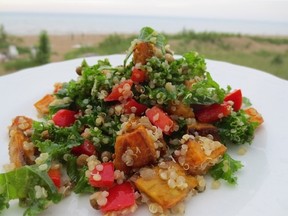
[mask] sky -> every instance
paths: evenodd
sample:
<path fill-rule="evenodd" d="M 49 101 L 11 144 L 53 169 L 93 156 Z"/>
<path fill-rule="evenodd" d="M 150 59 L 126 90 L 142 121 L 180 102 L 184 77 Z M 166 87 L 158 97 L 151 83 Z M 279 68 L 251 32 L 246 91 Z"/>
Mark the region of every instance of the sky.
<path fill-rule="evenodd" d="M 216 18 L 248 20 L 275 21 L 281 21 L 288 22 L 288 0 L 0 0 L 0 13 L 4 11 L 38 12 L 80 13 L 113 14 L 128 15 L 163 16 L 177 16 L 207 18 Z"/>

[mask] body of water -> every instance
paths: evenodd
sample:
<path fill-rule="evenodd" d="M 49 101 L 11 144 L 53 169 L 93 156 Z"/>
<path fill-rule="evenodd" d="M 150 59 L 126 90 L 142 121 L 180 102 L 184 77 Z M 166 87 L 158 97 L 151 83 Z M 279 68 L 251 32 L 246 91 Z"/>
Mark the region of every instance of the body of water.
<path fill-rule="evenodd" d="M 197 32 L 204 31 L 209 31 L 235 33 L 258 35 L 288 35 L 288 21 L 278 22 L 238 20 L 202 18 L 182 17 L 162 17 L 140 16 L 107 15 L 91 14 L 63 14 L 41 13 L 32 13 L 0 12 L 0 25 L 3 25 L 6 31 L 11 34 L 20 35 L 25 35 L 38 34 L 42 30 L 47 30 L 49 34 L 88 34 L 125 33 L 137 33 L 142 27 L 147 26 L 152 27 L 158 31 L 169 33 L 176 33 L 181 31 L 184 29 L 189 30 L 193 30 Z"/>

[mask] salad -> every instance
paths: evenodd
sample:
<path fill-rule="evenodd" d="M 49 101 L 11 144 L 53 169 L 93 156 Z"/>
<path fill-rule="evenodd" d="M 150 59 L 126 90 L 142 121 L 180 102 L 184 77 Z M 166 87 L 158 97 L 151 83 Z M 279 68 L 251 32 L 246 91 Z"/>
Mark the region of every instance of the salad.
<path fill-rule="evenodd" d="M 196 52 L 190 52 L 176 59 L 164 36 L 149 27 L 144 27 L 137 38 L 132 41 L 122 65 L 112 66 L 108 59 L 104 59 L 91 66 L 84 61 L 76 70 L 78 79 L 62 83 L 55 83 L 53 91 L 44 96 L 34 104 L 39 114 L 39 119 L 35 120 L 25 116 L 15 116 L 9 128 L 9 149 L 10 163 L 5 166 L 5 173 L 0 174 L 0 214 L 8 210 L 10 201 L 18 199 L 21 207 L 25 208 L 24 215 L 37 215 L 53 204 L 57 204 L 71 193 L 82 194 L 90 194 L 90 207 L 107 215 L 122 215 L 134 213 L 139 205 L 147 205 L 152 215 L 167 215 L 184 214 L 185 208 L 183 202 L 196 194 L 205 190 L 205 176 L 209 175 L 217 181 L 221 178 L 229 184 L 237 184 L 236 172 L 243 167 L 240 161 L 235 160 L 226 152 L 230 145 L 240 145 L 252 142 L 256 130 L 263 122 L 263 118 L 251 104 L 247 98 L 243 97 L 241 89 L 233 89 L 229 86 L 221 88 L 206 69 L 205 59 Z"/>

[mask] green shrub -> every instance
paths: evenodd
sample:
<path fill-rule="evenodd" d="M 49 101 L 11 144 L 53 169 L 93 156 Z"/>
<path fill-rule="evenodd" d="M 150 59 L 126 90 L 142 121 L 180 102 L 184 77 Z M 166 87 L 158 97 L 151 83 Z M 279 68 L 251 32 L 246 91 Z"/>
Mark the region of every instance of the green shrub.
<path fill-rule="evenodd" d="M 64 55 L 64 59 L 68 60 L 71 59 L 83 57 L 85 57 L 89 55 L 96 55 L 96 49 L 95 47 L 83 46 L 85 47 L 81 47 L 68 52 Z"/>
<path fill-rule="evenodd" d="M 279 65 L 284 63 L 282 62 L 284 61 L 282 56 L 278 54 L 279 55 L 273 56 L 275 57 L 271 60 L 271 64 Z"/>
<path fill-rule="evenodd" d="M 96 46 L 86 46 L 75 49 L 65 54 L 64 58 L 67 60 L 70 59 L 84 57 L 92 55 L 105 55 L 121 53 L 125 53 L 125 52 L 129 47 L 131 42 L 135 37 L 136 36 L 131 36 L 127 37 L 116 34 L 111 34 L 113 35 L 110 35 L 101 42 Z"/>
<path fill-rule="evenodd" d="M 39 40 L 35 60 L 39 65 L 48 63 L 50 60 L 51 51 L 50 48 L 50 44 L 48 35 L 46 31 L 42 31 L 39 36 Z"/>
<path fill-rule="evenodd" d="M 124 53 L 130 46 L 131 41 L 137 36 L 133 36 L 125 37 L 117 34 L 113 34 L 111 35 L 110 35 L 96 47 L 97 53 L 102 55 L 105 54 L 109 54 Z"/>
<path fill-rule="evenodd" d="M 12 60 L 4 63 L 3 66 L 4 64 L 4 69 L 7 71 L 13 71 L 22 69 L 31 67 L 39 65 L 36 62 L 30 59 L 15 59 L 17 60 Z"/>
<path fill-rule="evenodd" d="M 257 42 L 264 43 L 268 43 L 277 45 L 281 45 L 288 44 L 288 38 L 273 37 L 269 37 L 253 36 L 249 36 L 249 38 L 250 38 Z"/>

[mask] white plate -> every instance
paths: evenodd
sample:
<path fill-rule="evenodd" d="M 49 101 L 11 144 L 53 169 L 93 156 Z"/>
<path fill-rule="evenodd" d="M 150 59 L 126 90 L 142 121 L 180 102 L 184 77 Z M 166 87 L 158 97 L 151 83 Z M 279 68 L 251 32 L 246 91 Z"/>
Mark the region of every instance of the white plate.
<path fill-rule="evenodd" d="M 216 81 L 223 87 L 230 84 L 234 89 L 240 88 L 245 96 L 251 99 L 254 107 L 264 116 L 265 123 L 258 129 L 252 145 L 247 147 L 249 151 L 243 156 L 239 156 L 235 153 L 237 148 L 233 149 L 231 153 L 234 158 L 242 161 L 245 167 L 238 173 L 238 186 L 229 186 L 223 182 L 221 187 L 217 190 L 210 189 L 209 182 L 205 192 L 198 195 L 186 202 L 186 215 L 205 216 L 209 215 L 220 216 L 229 216 L 234 215 L 241 216 L 254 215 L 268 216 L 273 215 L 286 216 L 288 212 L 288 146 L 288 116 L 287 112 L 288 104 L 288 82 L 263 72 L 253 69 L 216 61 L 207 60 L 208 70 Z M 8 131 L 7 126 L 11 124 L 11 119 L 17 115 L 25 115 L 36 119 L 36 113 L 33 104 L 45 94 L 52 91 L 54 82 L 68 81 L 76 78 L 75 67 L 81 64 L 82 58 L 69 61 L 49 64 L 44 66 L 28 69 L 9 75 L 0 77 L 0 139 L 1 146 L 0 157 L 0 166 L 9 163 L 8 152 Z M 78 196 L 74 195 L 45 211 L 42 215 L 99 215 L 100 213 L 91 208 L 87 196 Z M 91 66 L 99 59 L 108 57 L 113 65 L 123 64 L 124 55 L 111 55 L 113 56 L 91 57 L 86 59 Z M 10 209 L 4 212 L 5 215 L 19 215 L 23 210 L 18 207 L 16 202 L 12 202 Z M 144 206 L 136 211 L 135 215 L 150 215 Z"/>

